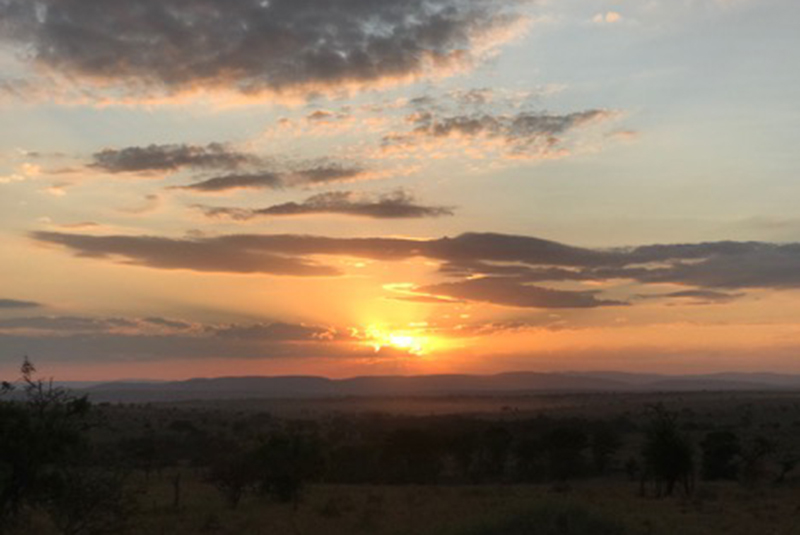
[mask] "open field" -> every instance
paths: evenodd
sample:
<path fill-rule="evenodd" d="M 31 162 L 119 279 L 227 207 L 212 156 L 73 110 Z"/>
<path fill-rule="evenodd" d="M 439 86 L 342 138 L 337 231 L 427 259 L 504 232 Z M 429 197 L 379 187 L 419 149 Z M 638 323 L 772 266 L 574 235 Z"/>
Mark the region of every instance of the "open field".
<path fill-rule="evenodd" d="M 228 509 L 213 487 L 187 477 L 184 499 L 179 510 L 172 509 L 172 474 L 166 473 L 147 484 L 141 497 L 142 509 L 132 523 L 132 532 L 146 534 L 174 533 L 191 534 L 213 533 L 229 535 L 304 534 L 346 535 L 358 533 L 382 535 L 423 535 L 467 533 L 478 526 L 495 524 L 524 512 L 541 508 L 585 510 L 621 525 L 627 533 L 661 535 L 701 535 L 718 534 L 741 535 L 769 534 L 784 535 L 800 533 L 800 488 L 795 485 L 749 492 L 732 483 L 701 484 L 692 498 L 680 497 L 659 500 L 638 497 L 635 483 L 607 479 L 581 482 L 565 492 L 555 492 L 547 485 L 462 486 L 406 486 L 314 485 L 308 488 L 297 508 L 254 497 L 243 501 L 236 510 Z"/>
<path fill-rule="evenodd" d="M 14 535 L 100 535 L 108 533 L 155 534 L 312 534 L 441 535 L 786 534 L 800 533 L 800 394 L 793 392 L 687 392 L 681 393 L 585 394 L 206 401 L 136 404 L 94 404 L 74 427 L 78 456 L 42 465 L 45 474 L 60 474 L 73 499 L 56 507 L 47 493 L 24 506 L 21 524 L 5 530 Z M 660 425 L 666 425 L 674 445 L 667 445 L 668 472 L 660 471 L 652 449 Z M 74 519 L 83 515 L 110 521 L 73 532 L 55 523 L 56 518 Z M 109 491 L 107 496 L 88 490 L 97 482 Z M 24 408 L 20 401 L 6 401 L 5 409 Z M 37 438 L 35 434 L 20 446 L 24 453 Z"/>
<path fill-rule="evenodd" d="M 255 412 L 266 413 L 285 418 L 316 418 L 337 415 L 389 414 L 417 416 L 452 415 L 468 415 L 517 418 L 535 416 L 540 414 L 582 417 L 611 417 L 639 413 L 648 405 L 662 403 L 678 410 L 689 410 L 699 414 L 725 415 L 729 418 L 741 413 L 742 409 L 758 412 L 760 416 L 768 417 L 770 413 L 795 414 L 800 421 L 800 390 L 788 391 L 716 391 L 625 393 L 581 393 L 488 395 L 410 396 L 402 397 L 366 396 L 271 399 L 207 400 L 198 399 L 178 402 L 148 403 L 147 407 L 202 411 L 209 410 Z"/>

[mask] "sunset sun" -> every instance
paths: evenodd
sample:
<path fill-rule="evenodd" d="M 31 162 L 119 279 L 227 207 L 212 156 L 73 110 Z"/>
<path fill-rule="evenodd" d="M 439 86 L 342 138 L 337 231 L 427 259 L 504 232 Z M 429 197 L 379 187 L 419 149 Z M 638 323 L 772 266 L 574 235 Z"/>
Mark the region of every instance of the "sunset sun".
<path fill-rule="evenodd" d="M 440 341 L 434 337 L 422 332 L 411 329 L 407 330 L 387 328 L 379 325 L 371 325 L 365 329 L 364 337 L 365 344 L 371 346 L 377 352 L 384 348 L 389 348 L 415 355 L 427 355 L 434 351 L 440 344 Z"/>

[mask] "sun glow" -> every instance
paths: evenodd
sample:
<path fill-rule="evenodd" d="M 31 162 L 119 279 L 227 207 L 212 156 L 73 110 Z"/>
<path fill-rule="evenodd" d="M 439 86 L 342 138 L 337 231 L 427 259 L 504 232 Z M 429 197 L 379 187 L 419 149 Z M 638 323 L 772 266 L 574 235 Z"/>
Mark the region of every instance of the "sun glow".
<path fill-rule="evenodd" d="M 391 348 L 416 355 L 426 355 L 430 353 L 440 345 L 439 341 L 436 337 L 420 332 L 419 328 L 401 329 L 388 329 L 383 326 L 373 324 L 366 328 L 364 332 L 364 343 L 371 346 L 377 352 L 384 348 Z"/>

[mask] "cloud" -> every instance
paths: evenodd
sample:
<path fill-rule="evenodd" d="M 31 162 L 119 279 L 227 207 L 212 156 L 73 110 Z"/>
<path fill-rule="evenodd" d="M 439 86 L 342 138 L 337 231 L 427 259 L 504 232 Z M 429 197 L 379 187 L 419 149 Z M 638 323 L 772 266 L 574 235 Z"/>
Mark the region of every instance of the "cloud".
<path fill-rule="evenodd" d="M 613 11 L 608 11 L 604 13 L 599 13 L 594 16 L 592 21 L 597 24 L 612 24 L 620 22 L 622 20 L 622 16 L 620 13 Z"/>
<path fill-rule="evenodd" d="M 721 292 L 713 290 L 704 290 L 696 289 L 694 290 L 685 290 L 660 294 L 640 295 L 639 298 L 646 299 L 673 299 L 690 300 L 692 304 L 704 305 L 713 304 L 722 304 L 731 302 L 744 296 L 744 293 L 733 293 Z"/>
<path fill-rule="evenodd" d="M 267 170 L 250 173 L 222 175 L 203 180 L 186 186 L 179 186 L 171 189 L 180 189 L 205 193 L 213 193 L 224 192 L 239 189 L 280 189 L 286 187 L 298 187 L 334 183 L 360 179 L 366 179 L 373 175 L 367 171 L 357 167 L 349 167 L 337 164 L 321 164 L 319 165 L 293 170 Z"/>
<path fill-rule="evenodd" d="M 136 327 L 137 323 L 130 320 L 119 318 L 97 318 L 74 316 L 37 316 L 17 318 L 0 319 L 0 332 L 12 330 L 19 330 L 48 333 L 75 333 L 108 332 L 120 329 Z"/>
<path fill-rule="evenodd" d="M 318 262 L 318 256 L 341 256 L 383 261 L 396 261 L 418 258 L 441 262 L 440 273 L 455 281 L 417 288 L 416 294 L 448 298 L 490 302 L 510 306 L 570 306 L 584 308 L 621 304 L 618 299 L 607 299 L 593 290 L 558 290 L 542 287 L 543 283 L 559 283 L 579 286 L 619 280 L 636 282 L 643 286 L 669 284 L 683 285 L 686 291 L 706 291 L 764 289 L 800 289 L 800 244 L 776 244 L 760 242 L 714 242 L 693 244 L 655 245 L 609 249 L 587 249 L 533 237 L 485 233 L 467 233 L 452 238 L 424 239 L 396 238 L 334 238 L 318 236 L 283 234 L 238 234 L 223 236 L 176 238 L 110 235 L 104 236 L 57 232 L 36 232 L 31 236 L 40 242 L 63 246 L 79 256 L 110 259 L 127 264 L 163 269 L 183 269 L 204 272 L 249 273 L 301 276 L 334 276 L 343 274 L 339 269 Z M 697 293 L 670 296 L 703 298 Z"/>
<path fill-rule="evenodd" d="M 59 1 L 4 0 L 0 5 L 0 38 L 13 47 L 28 51 L 25 56 L 39 69 L 71 80 L 131 95 L 164 95 L 214 89 L 233 90 L 243 94 L 309 94 L 359 87 L 378 87 L 461 70 L 479 61 L 517 33 L 524 19 L 520 12 L 521 0 L 405 0 L 401 2 L 354 0 L 161 0 L 130 0 L 110 8 L 103 0 Z"/>
<path fill-rule="evenodd" d="M 598 299 L 595 291 L 575 291 L 557 290 L 531 285 L 520 279 L 511 277 L 486 277 L 482 278 L 465 279 L 461 281 L 423 286 L 416 290 L 422 294 L 481 302 L 505 306 L 525 308 L 592 308 L 606 306 L 624 305 L 624 302 Z"/>
<path fill-rule="evenodd" d="M 260 323 L 198 324 L 181 320 L 157 317 L 137 318 L 74 316 L 32 316 L 27 317 L 0 319 L 0 334 L 25 332 L 42 336 L 63 336 L 81 334 L 124 334 L 130 336 L 161 335 L 187 335 L 238 340 L 271 341 L 308 341 L 342 339 L 347 336 L 336 333 L 334 328 L 282 322 Z"/>
<path fill-rule="evenodd" d="M 615 115 L 613 111 L 595 109 L 559 115 L 524 111 L 507 114 L 495 114 L 489 112 L 453 115 L 443 114 L 429 110 L 408 115 L 409 131 L 386 134 L 382 140 L 383 150 L 390 152 L 415 148 L 438 149 L 444 144 L 458 142 L 469 145 L 466 153 L 481 157 L 488 152 L 497 151 L 508 157 L 526 159 L 556 158 L 566 155 L 569 151 L 565 144 L 565 134 L 585 126 L 607 120 Z"/>
<path fill-rule="evenodd" d="M 630 277 L 642 282 L 675 282 L 683 284 L 709 288 L 737 289 L 756 288 L 800 288 L 800 244 L 777 244 L 758 242 L 714 242 L 705 244 L 670 246 L 654 246 L 636 249 L 630 254 L 650 256 L 667 262 L 668 266 L 630 272 Z"/>
<path fill-rule="evenodd" d="M 160 360 L 179 358 L 247 358 L 339 356 L 354 352 L 354 344 L 343 344 L 339 342 L 354 342 L 350 335 L 333 327 L 280 322 L 200 324 L 177 319 L 67 316 L 0 319 L 0 354 L 11 355 L 31 354 L 36 360 L 79 361 L 107 361 L 118 359 L 128 360 L 132 358 Z"/>
<path fill-rule="evenodd" d="M 394 296 L 390 298 L 391 300 L 408 302 L 426 304 L 446 304 L 448 305 L 464 303 L 465 301 L 463 300 L 440 296 L 426 295 L 411 295 Z"/>
<path fill-rule="evenodd" d="M 0 310 L 5 310 L 37 308 L 42 306 L 40 303 L 29 301 L 20 300 L 4 298 L 0 298 Z"/>
<path fill-rule="evenodd" d="M 39 165 L 28 163 L 24 163 L 19 165 L 14 173 L 7 175 L 0 175 L 0 184 L 8 184 L 16 182 L 23 182 L 38 177 L 42 171 Z"/>
<path fill-rule="evenodd" d="M 202 192 L 219 192 L 240 189 L 278 189 L 284 187 L 284 180 L 281 174 L 267 171 L 265 172 L 242 174 L 232 174 L 215 177 L 198 182 L 185 186 L 174 187 L 173 189 L 177 189 L 190 190 Z"/>
<path fill-rule="evenodd" d="M 70 230 L 92 230 L 96 229 L 103 228 L 103 226 L 96 222 L 92 221 L 81 221 L 73 223 L 66 223 L 58 225 L 58 227 L 63 229 Z"/>
<path fill-rule="evenodd" d="M 174 172 L 184 168 L 205 169 L 236 169 L 246 164 L 258 163 L 258 159 L 252 155 L 236 151 L 220 143 L 212 143 L 204 146 L 180 144 L 162 145 L 153 144 L 143 147 L 128 147 L 121 149 L 105 149 L 94 154 L 93 160 L 88 167 L 112 173 Z"/>
<path fill-rule="evenodd" d="M 260 209 L 249 209 L 195 205 L 208 217 L 226 217 L 241 221 L 262 217 L 297 216 L 327 214 L 344 215 L 380 219 L 406 219 L 447 216 L 454 214 L 451 208 L 440 206 L 426 206 L 418 204 L 412 195 L 403 190 L 397 190 L 390 193 L 376 196 L 356 193 L 351 191 L 329 192 L 312 196 L 300 203 L 291 202 Z"/>
<path fill-rule="evenodd" d="M 142 202 L 136 206 L 124 207 L 118 210 L 122 213 L 133 215 L 140 215 L 154 212 L 162 205 L 162 198 L 156 194 L 148 194 L 143 197 Z"/>
<path fill-rule="evenodd" d="M 144 266 L 161 269 L 183 269 L 202 272 L 231 273 L 259 273 L 277 275 L 310 276 L 330 276 L 339 274 L 338 270 L 300 257 L 269 253 L 262 248 L 248 246 L 241 240 L 236 239 L 219 241 L 215 238 L 175 239 L 147 236 L 96 236 L 51 232 L 37 232 L 32 235 L 39 241 L 62 245 L 74 250 L 78 256 L 94 258 L 119 258 L 125 264 Z"/>
<path fill-rule="evenodd" d="M 295 341 L 329 340 L 339 337 L 333 329 L 307 325 L 276 322 L 274 323 L 262 323 L 243 325 L 236 324 L 208 329 L 216 336 L 229 339 L 248 340 Z"/>
<path fill-rule="evenodd" d="M 285 234 L 237 234 L 222 236 L 183 238 L 113 235 L 101 236 L 59 232 L 33 232 L 32 237 L 38 241 L 67 247 L 80 256 L 99 258 L 120 258 L 127 263 L 174 269 L 194 269 L 201 271 L 259 272 L 260 259 L 276 257 L 288 261 L 301 261 L 298 257 L 314 255 L 332 255 L 351 256 L 377 260 L 403 260 L 417 257 L 452 262 L 477 260 L 572 266 L 598 266 L 624 264 L 625 254 L 620 252 L 585 249 L 531 237 L 486 233 L 468 233 L 452 238 L 421 240 L 402 238 L 334 238 L 318 236 Z"/>
<path fill-rule="evenodd" d="M 74 184 L 70 182 L 58 182 L 50 185 L 40 190 L 42 192 L 57 197 L 62 197 L 67 195 L 67 189 Z"/>

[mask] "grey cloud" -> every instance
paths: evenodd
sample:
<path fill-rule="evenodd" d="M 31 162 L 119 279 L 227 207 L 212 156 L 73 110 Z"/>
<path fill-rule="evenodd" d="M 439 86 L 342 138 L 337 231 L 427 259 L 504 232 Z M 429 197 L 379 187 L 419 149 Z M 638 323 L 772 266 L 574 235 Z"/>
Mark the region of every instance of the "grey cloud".
<path fill-rule="evenodd" d="M 624 305 L 624 302 L 598 299 L 596 291 L 575 291 L 557 290 L 530 285 L 517 278 L 509 277 L 486 277 L 424 286 L 416 290 L 423 294 L 482 302 L 505 306 L 527 308 L 592 308 L 606 306 Z"/>
<path fill-rule="evenodd" d="M 596 249 L 573 248 L 552 242 L 536 243 L 533 238 L 486 234 L 460 236 L 473 244 L 472 253 L 456 258 L 455 254 L 448 255 L 443 270 L 459 274 L 515 274 L 531 281 L 566 281 L 628 279 L 646 283 L 673 283 L 710 288 L 735 289 L 758 288 L 800 288 L 800 244 L 779 244 L 759 242 L 738 242 L 726 241 L 691 244 L 669 244 L 600 250 Z M 464 251 L 464 242 L 457 249 Z"/>
<path fill-rule="evenodd" d="M 225 338 L 245 340 L 301 341 L 328 339 L 334 336 L 331 329 L 306 325 L 275 322 L 276 323 L 241 325 L 230 325 L 211 329 L 215 336 Z"/>
<path fill-rule="evenodd" d="M 29 301 L 13 299 L 4 298 L 0 298 L 0 310 L 9 309 L 25 309 L 41 307 L 42 306 L 40 303 Z"/>
<path fill-rule="evenodd" d="M 156 211 L 160 206 L 162 202 L 162 198 L 156 194 L 148 194 L 143 197 L 141 205 L 122 208 L 118 209 L 121 213 L 133 215 L 141 215 L 150 213 Z"/>
<path fill-rule="evenodd" d="M 367 174 L 367 171 L 358 167 L 350 167 L 339 165 L 320 165 L 295 171 L 288 174 L 287 178 L 289 182 L 298 185 L 312 185 L 333 183 L 357 179 Z"/>
<path fill-rule="evenodd" d="M 246 173 L 231 174 L 214 177 L 185 186 L 174 188 L 209 193 L 223 192 L 238 189 L 280 189 L 286 187 L 296 187 L 341 182 L 365 177 L 368 173 L 364 169 L 333 164 L 325 164 L 316 166 L 293 170 L 282 171 L 268 170 Z"/>
<path fill-rule="evenodd" d="M 121 318 L 100 318 L 65 316 L 37 316 L 31 317 L 0 319 L 0 330 L 17 329 L 62 332 L 90 332 L 105 331 L 117 328 L 130 327 L 135 327 L 137 324 L 129 320 Z"/>
<path fill-rule="evenodd" d="M 16 331 L 20 330 L 38 332 L 41 336 L 97 333 L 118 334 L 123 331 L 130 336 L 141 336 L 166 332 L 182 335 L 193 333 L 198 336 L 267 341 L 309 341 L 327 339 L 333 339 L 335 330 L 331 328 L 282 322 L 260 323 L 209 324 L 197 324 L 181 320 L 156 317 L 134 318 L 73 316 L 32 316 L 26 317 L 0 319 L 0 332 Z"/>
<path fill-rule="evenodd" d="M 240 189 L 278 189 L 284 187 L 284 181 L 282 177 L 279 173 L 269 172 L 258 172 L 260 173 L 237 174 L 232 174 L 215 177 L 198 182 L 185 186 L 173 188 L 177 189 L 192 190 L 202 192 L 219 192 Z"/>
<path fill-rule="evenodd" d="M 464 303 L 465 301 L 459 299 L 455 299 L 447 297 L 428 295 L 415 295 L 404 295 L 391 297 L 390 300 L 409 302 L 427 304 L 455 304 Z"/>
<path fill-rule="evenodd" d="M 259 217 L 292 216 L 323 214 L 347 215 L 377 219 L 406 219 L 448 216 L 454 214 L 451 208 L 439 206 L 426 206 L 418 204 L 412 195 L 402 190 L 397 190 L 387 194 L 376 196 L 364 195 L 349 191 L 331 192 L 315 195 L 300 203 L 292 202 L 275 205 L 261 209 L 248 209 L 204 206 L 198 206 L 208 217 L 228 217 L 235 220 L 247 220 Z"/>
<path fill-rule="evenodd" d="M 340 356 L 355 349 L 349 345 L 336 343 L 353 339 L 333 328 L 280 322 L 215 325 L 194 324 L 186 321 L 160 318 L 97 318 L 77 317 L 34 317 L 3 321 L 0 325 L 0 354 L 16 358 L 27 353 L 38 362 L 52 360 L 65 361 L 108 361 L 117 359 L 128 360 L 132 358 L 158 360 L 180 358 L 250 358 Z"/>
<path fill-rule="evenodd" d="M 350 119 L 353 117 L 350 113 L 344 111 L 334 112 L 326 110 L 316 110 L 305 117 L 306 120 L 311 123 L 333 123 Z"/>
<path fill-rule="evenodd" d="M 640 295 L 639 298 L 648 299 L 661 299 L 665 298 L 680 299 L 690 299 L 695 304 L 724 304 L 735 300 L 744 296 L 744 293 L 733 293 L 721 292 L 713 290 L 708 290 L 696 289 L 694 290 L 685 290 L 659 294 Z"/>
<path fill-rule="evenodd" d="M 630 263 L 656 263 L 653 267 L 604 270 L 600 274 L 610 276 L 616 274 L 646 283 L 672 282 L 701 287 L 725 289 L 768 288 L 800 288 L 800 243 L 780 244 L 757 242 L 733 242 L 727 241 L 695 244 L 659 245 L 634 248 L 624 252 Z"/>
<path fill-rule="evenodd" d="M 562 149 L 563 141 L 562 136 L 570 131 L 585 125 L 610 118 L 615 113 L 605 110 L 590 110 L 560 115 L 546 114 L 524 111 L 507 114 L 477 113 L 464 115 L 450 115 L 431 110 L 413 114 L 407 118 L 411 125 L 411 130 L 407 132 L 390 134 L 383 137 L 382 144 L 385 148 L 412 146 L 434 139 L 460 138 L 475 139 L 487 139 L 499 141 L 510 155 L 518 157 L 537 157 L 557 154 Z"/>
<path fill-rule="evenodd" d="M 460 66 L 478 59 L 473 51 L 476 40 L 496 36 L 522 19 L 518 9 L 522 0 L 406 0 L 402 1 L 346 0 L 131 0 L 110 7 L 105 0 L 6 0 L 0 3 L 0 38 L 13 46 L 25 47 L 36 64 L 74 79 L 118 86 L 132 93 L 159 92 L 173 93 L 200 87 L 233 89 L 244 93 L 273 92 L 315 92 L 355 85 L 364 86 L 402 81 L 427 74 L 431 70 Z"/>
<path fill-rule="evenodd" d="M 220 143 L 212 143 L 204 146 L 180 144 L 164 145 L 157 145 L 153 144 L 143 147 L 128 147 L 120 149 L 105 149 L 94 154 L 89 167 L 113 173 L 138 172 L 173 172 L 184 168 L 207 169 L 236 169 L 244 165 L 258 163 L 258 159 L 252 155 L 233 150 Z"/>
<path fill-rule="evenodd" d="M 251 272 L 261 255 L 289 259 L 310 255 L 344 255 L 380 260 L 399 260 L 422 257 L 449 262 L 471 262 L 475 261 L 583 268 L 625 266 L 630 252 L 586 249 L 532 237 L 487 233 L 467 233 L 451 238 L 421 240 L 398 238 L 333 238 L 318 236 L 279 234 L 246 234 L 178 239 L 147 236 L 128 236 L 116 235 L 98 236 L 59 232 L 36 232 L 31 235 L 35 240 L 65 246 L 81 256 L 94 257 L 120 257 L 129 263 L 159 267 L 181 268 L 208 271 L 209 264 L 235 272 Z"/>
<path fill-rule="evenodd" d="M 471 262 L 476 261 L 532 264 L 543 266 L 600 266 L 622 262 L 622 254 L 612 251 L 595 250 L 571 246 L 548 240 L 532 237 L 491 233 L 465 233 L 453 238 L 443 238 L 428 241 L 426 249 L 427 256 L 449 262 Z"/>
<path fill-rule="evenodd" d="M 157 317 L 148 317 L 143 319 L 143 321 L 152 325 L 163 327 L 175 330 L 187 330 L 192 328 L 193 324 L 183 321 Z"/>
<path fill-rule="evenodd" d="M 424 293 L 474 300 L 492 297 L 502 303 L 570 303 L 576 306 L 595 306 L 615 303 L 602 300 L 591 293 L 554 294 L 530 283 L 629 280 L 645 284 L 666 283 L 686 285 L 686 290 L 739 290 L 757 288 L 800 288 L 800 244 L 779 244 L 748 242 L 721 242 L 650 246 L 610 249 L 587 249 L 532 237 L 485 233 L 469 233 L 450 238 L 416 240 L 405 238 L 333 238 L 307 235 L 249 234 L 175 239 L 144 236 L 95 236 L 71 233 L 37 232 L 32 235 L 37 241 L 64 246 L 79 256 L 113 259 L 125 263 L 163 269 L 181 269 L 237 273 L 258 273 L 303 276 L 340 275 L 338 269 L 310 260 L 317 255 L 347 256 L 385 261 L 425 258 L 442 262 L 444 274 L 464 280 Z"/>
<path fill-rule="evenodd" d="M 37 240 L 65 246 L 75 251 L 78 256 L 97 258 L 121 258 L 122 263 L 162 269 L 185 269 L 204 272 L 257 273 L 300 276 L 329 276 L 338 274 L 338 270 L 295 256 L 287 256 L 267 252 L 263 247 L 259 248 L 257 242 L 249 246 L 245 240 L 220 240 L 213 238 L 187 239 L 175 239 L 146 236 L 94 236 L 49 232 L 37 232 L 32 235 Z"/>
<path fill-rule="evenodd" d="M 467 262 L 448 262 L 441 265 L 439 271 L 447 275 L 454 276 L 486 275 L 515 276 L 523 278 L 529 282 L 558 281 L 583 281 L 595 278 L 591 272 L 574 269 L 568 269 L 552 267 L 534 267 L 524 264 L 501 264 L 477 261 Z"/>
<path fill-rule="evenodd" d="M 459 324 L 449 327 L 436 327 L 436 332 L 449 337 L 474 337 L 537 330 L 544 330 L 555 331 L 564 329 L 564 321 L 559 317 L 555 315 L 551 311 L 546 314 L 539 315 L 538 317 L 529 317 L 524 320 L 513 320 L 497 322 Z M 530 312 L 526 311 L 526 315 L 530 315 Z"/>

